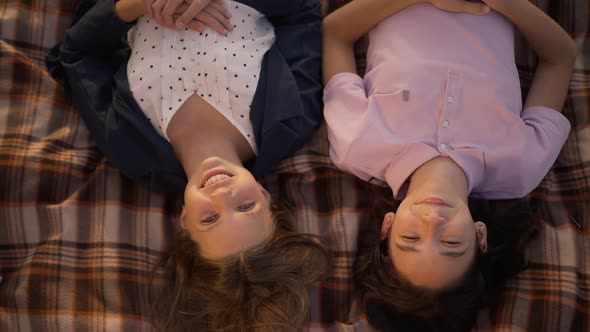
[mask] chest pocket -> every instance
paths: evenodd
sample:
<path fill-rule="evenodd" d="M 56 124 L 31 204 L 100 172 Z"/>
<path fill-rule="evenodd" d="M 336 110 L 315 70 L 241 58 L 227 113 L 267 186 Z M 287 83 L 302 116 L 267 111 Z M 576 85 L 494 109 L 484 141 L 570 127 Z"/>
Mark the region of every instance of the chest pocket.
<path fill-rule="evenodd" d="M 383 137 L 384 140 L 392 140 L 398 143 L 403 143 L 430 140 L 435 127 L 436 109 L 436 105 L 427 105 L 428 101 L 423 98 L 419 91 L 407 89 L 401 89 L 391 93 L 380 93 L 374 94 L 369 97 L 369 108 L 375 122 L 375 125 L 388 132 L 388 137 Z"/>

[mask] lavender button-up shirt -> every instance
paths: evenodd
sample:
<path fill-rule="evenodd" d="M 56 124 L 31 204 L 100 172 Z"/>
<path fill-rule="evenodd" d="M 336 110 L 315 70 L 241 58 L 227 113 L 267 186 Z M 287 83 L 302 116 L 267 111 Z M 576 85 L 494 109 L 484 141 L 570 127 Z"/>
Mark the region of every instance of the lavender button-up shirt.
<path fill-rule="evenodd" d="M 513 27 L 504 17 L 495 12 L 482 16 L 451 13 L 440 10 L 429 4 L 418 4 L 410 7 L 386 19 L 371 31 L 367 58 L 368 66 L 364 79 L 353 73 L 341 73 L 334 76 L 325 87 L 325 115 L 331 147 L 330 156 L 337 166 L 367 181 L 374 179 L 386 182 L 392 189 L 396 198 L 403 198 L 405 191 L 401 187 L 416 169 L 429 160 L 438 156 L 449 156 L 465 171 L 472 196 L 494 199 L 516 198 L 526 195 L 538 185 L 556 159 L 569 133 L 570 123 L 559 112 L 543 107 L 529 107 L 523 111 L 518 73 L 514 61 Z"/>

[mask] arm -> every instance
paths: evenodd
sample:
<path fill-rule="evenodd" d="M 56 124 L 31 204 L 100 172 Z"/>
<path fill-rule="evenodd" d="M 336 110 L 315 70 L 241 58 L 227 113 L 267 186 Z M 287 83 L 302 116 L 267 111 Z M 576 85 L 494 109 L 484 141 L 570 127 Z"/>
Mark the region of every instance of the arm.
<path fill-rule="evenodd" d="M 560 111 L 565 101 L 572 69 L 576 54 L 576 45 L 566 32 L 553 20 L 527 0 L 483 0 L 486 4 L 506 17 L 519 29 L 537 54 L 539 59 L 534 79 L 525 102 L 525 108 L 533 106 L 542 106 Z"/>
<path fill-rule="evenodd" d="M 413 4 L 422 2 L 418 0 L 354 0 L 330 14 L 323 21 L 322 29 L 323 37 L 323 59 L 322 68 L 324 85 L 335 75 L 339 73 L 346 72 L 356 73 L 357 71 L 354 54 L 354 43 L 362 36 L 369 32 L 372 28 L 383 20 L 397 12 Z"/>
<path fill-rule="evenodd" d="M 321 23 L 322 19 L 320 2 L 315 0 L 291 1 L 294 7 L 288 8 L 290 12 L 280 12 L 287 9 L 282 1 L 273 1 L 280 4 L 283 8 L 276 12 L 280 15 L 268 17 L 275 28 L 275 45 L 287 66 L 285 67 L 289 72 L 296 86 L 303 113 L 308 120 L 314 124 L 308 133 L 301 133 L 306 140 L 319 125 L 322 119 L 322 96 L 321 67 Z M 295 3 L 300 4 L 295 7 Z"/>
<path fill-rule="evenodd" d="M 97 146 L 107 157 L 110 163 L 130 178 L 149 183 L 153 191 L 181 191 L 186 183 L 184 172 L 169 143 L 158 134 L 135 102 L 127 84 L 126 65 L 130 50 L 124 38 L 132 25 L 121 20 L 125 17 L 131 21 L 136 14 L 126 16 L 134 11 L 132 7 L 122 8 L 124 12 L 116 12 L 114 0 L 82 0 L 76 12 L 72 26 L 66 30 L 63 42 L 55 46 L 47 58 L 47 65 L 53 77 L 65 83 L 65 87 L 72 97 L 73 104 L 79 112 Z"/>
<path fill-rule="evenodd" d="M 144 4 L 143 4 L 141 0 L 121 0 L 115 3 L 115 12 L 117 15 L 123 22 L 130 23 L 134 21 L 145 14 L 146 14 L 146 8 Z"/>
<path fill-rule="evenodd" d="M 441 9 L 448 11 L 475 14 L 486 14 L 488 11 L 485 5 L 459 0 L 356 0 L 351 2 L 327 16 L 323 22 L 323 79 L 325 84 L 335 75 L 342 72 L 349 72 L 356 73 L 356 69 L 353 46 L 359 38 L 367 33 L 375 26 L 386 18 L 412 5 L 420 3 L 431 3 Z"/>

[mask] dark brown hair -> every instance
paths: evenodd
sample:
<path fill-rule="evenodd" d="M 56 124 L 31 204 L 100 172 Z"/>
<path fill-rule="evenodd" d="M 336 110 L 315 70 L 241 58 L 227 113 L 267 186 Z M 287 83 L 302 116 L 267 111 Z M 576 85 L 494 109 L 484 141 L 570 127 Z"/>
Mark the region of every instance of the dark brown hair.
<path fill-rule="evenodd" d="M 390 203 L 377 207 L 361 231 L 359 247 L 359 256 L 355 263 L 354 276 L 362 310 L 366 314 L 370 324 L 381 331 L 467 331 L 474 325 L 478 310 L 485 305 L 493 306 L 499 299 L 501 288 L 505 281 L 526 267 L 525 258 L 526 245 L 539 226 L 534 222 L 532 212 L 527 202 L 523 200 L 488 201 L 470 199 L 469 204 L 473 219 L 483 221 L 488 229 L 488 251 L 484 254 L 478 250 L 474 261 L 459 283 L 449 288 L 433 290 L 415 286 L 398 274 L 388 256 L 387 241 L 380 241 L 379 236 L 380 224 L 386 211 L 392 211 L 395 206 Z"/>
<path fill-rule="evenodd" d="M 299 331 L 308 317 L 309 310 L 308 287 L 322 278 L 327 272 L 329 265 L 328 253 L 313 235 L 294 232 L 290 223 L 283 215 L 274 213 L 275 229 L 270 238 L 260 245 L 245 251 L 236 256 L 219 261 L 215 261 L 204 258 L 200 253 L 198 245 L 187 234 L 181 234 L 179 241 L 163 260 L 164 269 L 168 275 L 167 283 L 157 299 L 154 308 L 156 329 L 163 331 Z"/>

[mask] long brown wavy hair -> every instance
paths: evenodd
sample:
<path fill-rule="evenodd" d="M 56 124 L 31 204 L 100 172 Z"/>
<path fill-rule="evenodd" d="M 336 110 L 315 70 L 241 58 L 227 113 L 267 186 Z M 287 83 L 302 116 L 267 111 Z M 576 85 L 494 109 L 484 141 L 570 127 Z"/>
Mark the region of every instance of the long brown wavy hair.
<path fill-rule="evenodd" d="M 508 279 L 526 267 L 525 253 L 526 245 L 539 226 L 534 220 L 532 211 L 527 201 L 521 200 L 488 201 L 470 199 L 469 204 L 471 213 L 474 219 L 484 221 L 488 230 L 488 250 L 485 254 L 478 250 L 474 261 L 459 283 L 449 288 L 433 290 L 415 286 L 399 274 L 391 262 L 387 248 L 387 240 L 381 241 L 379 237 L 380 225 L 384 214 L 395 209 L 397 204 L 385 203 L 377 198 L 378 203 L 368 222 L 364 224 L 359 237 L 359 255 L 355 263 L 354 276 L 356 286 L 360 299 L 361 308 L 372 326 L 382 331 L 468 331 L 475 323 L 477 312 L 480 308 L 487 305 L 493 307 L 500 298 L 501 288 Z"/>
<path fill-rule="evenodd" d="M 316 236 L 294 232 L 291 224 L 284 214 L 273 212 L 275 227 L 274 233 L 265 242 L 238 255 L 221 260 L 211 260 L 203 257 L 196 242 L 184 233 L 179 234 L 180 240 L 164 258 L 162 264 L 169 277 L 163 291 L 160 287 L 154 305 L 154 323 L 158 331 L 299 331 L 308 317 L 309 311 L 308 287 L 319 281 L 326 274 L 329 267 L 329 255 Z"/>

